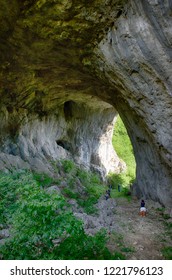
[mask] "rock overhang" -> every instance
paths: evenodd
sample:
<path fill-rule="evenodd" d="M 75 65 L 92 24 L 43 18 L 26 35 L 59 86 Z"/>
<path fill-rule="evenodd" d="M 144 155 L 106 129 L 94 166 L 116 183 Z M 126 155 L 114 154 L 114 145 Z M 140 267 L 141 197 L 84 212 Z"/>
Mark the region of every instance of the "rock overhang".
<path fill-rule="evenodd" d="M 170 43 L 171 13 L 171 7 L 169 2 L 145 1 L 102 1 L 62 1 L 18 1 L 12 0 L 8 9 L 6 4 L 2 0 L 3 13 L 2 43 L 0 44 L 1 54 L 1 82 L 2 86 L 0 91 L 1 99 L 1 128 L 6 119 L 12 119 L 8 124 L 14 132 L 18 130 L 17 126 L 23 119 L 24 115 L 42 119 L 48 118 L 57 107 L 62 108 L 65 102 L 74 102 L 81 105 L 83 98 L 86 102 L 93 97 L 89 104 L 97 104 L 100 99 L 113 106 L 118 110 L 125 124 L 133 144 L 137 165 L 137 186 L 136 191 L 138 195 L 158 200 L 165 205 L 171 205 L 171 187 L 172 183 L 171 172 L 171 149 L 170 145 L 171 133 L 171 86 L 169 76 L 171 72 L 171 47 Z M 64 139 L 56 139 L 60 144 L 65 145 Z M 160 192 L 163 185 L 164 192 Z"/>

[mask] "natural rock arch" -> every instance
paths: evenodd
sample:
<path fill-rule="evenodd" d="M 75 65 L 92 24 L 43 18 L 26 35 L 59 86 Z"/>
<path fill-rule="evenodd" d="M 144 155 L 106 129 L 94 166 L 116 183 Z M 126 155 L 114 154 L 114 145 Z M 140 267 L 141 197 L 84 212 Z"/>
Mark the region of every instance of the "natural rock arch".
<path fill-rule="evenodd" d="M 105 73 L 106 79 L 118 89 L 118 93 L 112 97 L 115 105 L 125 124 L 131 139 L 133 145 L 137 166 L 137 180 L 135 186 L 135 192 L 146 197 L 150 197 L 154 200 L 159 200 L 162 204 L 170 206 L 172 198 L 172 181 L 171 174 L 172 156 L 171 143 L 172 139 L 171 124 L 172 116 L 171 112 L 172 98 L 172 86 L 170 78 L 172 71 L 172 66 L 171 29 L 172 25 L 171 10 L 171 1 L 129 1 L 125 8 L 123 13 L 108 33 L 106 39 L 102 40 L 96 52 L 99 68 Z"/>
<path fill-rule="evenodd" d="M 123 120 L 133 145 L 137 166 L 137 177 L 134 191 L 138 195 L 157 200 L 166 206 L 171 207 L 172 197 L 172 181 L 171 168 L 172 162 L 171 133 L 172 113 L 171 115 L 172 99 L 171 94 L 172 88 L 170 79 L 172 70 L 171 63 L 172 50 L 171 45 L 171 31 L 172 25 L 171 18 L 172 8 L 171 1 L 151 0 L 136 0 L 122 1 L 114 0 L 100 1 L 96 0 L 91 2 L 75 0 L 57 1 L 24 1 L 14 0 L 9 3 L 0 0 L 2 24 L 0 49 L 1 53 L 1 132 L 1 164 L 4 165 L 4 161 L 9 159 L 9 165 L 13 161 L 19 165 L 21 156 L 25 161 L 27 156 L 31 159 L 30 165 L 41 163 L 36 154 L 40 155 L 40 146 L 43 155 L 50 156 L 55 153 L 57 147 L 66 154 L 74 148 L 62 129 L 53 130 L 55 126 L 61 122 L 67 131 L 71 131 L 64 120 L 69 121 L 72 116 L 72 108 L 80 112 L 77 117 L 81 117 L 81 111 L 85 112 L 89 109 L 89 118 L 97 116 L 103 127 L 103 118 L 106 114 L 107 124 L 112 124 L 112 105 L 116 108 Z M 88 161 L 83 154 L 83 159 L 93 164 L 95 160 L 95 155 Z M 55 134 L 50 134 L 51 131 L 61 132 L 58 139 Z M 68 115 L 63 107 L 70 108 Z M 42 138 L 48 141 L 45 148 Z M 73 127 L 77 127 L 74 117 Z M 52 137 L 56 146 L 53 146 L 51 141 Z M 106 129 L 102 129 L 101 133 L 105 134 Z M 82 133 L 82 121 L 79 120 Z M 27 148 L 22 147 L 27 143 Z"/>

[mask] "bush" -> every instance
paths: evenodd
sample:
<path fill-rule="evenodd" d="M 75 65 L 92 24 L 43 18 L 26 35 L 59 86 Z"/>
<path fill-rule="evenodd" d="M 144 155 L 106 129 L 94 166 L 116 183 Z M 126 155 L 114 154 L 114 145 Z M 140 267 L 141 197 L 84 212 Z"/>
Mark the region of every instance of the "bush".
<path fill-rule="evenodd" d="M 62 166 L 65 173 L 72 173 L 70 172 L 75 171 L 75 167 L 76 169 L 74 162 L 69 160 L 61 160 Z"/>
<path fill-rule="evenodd" d="M 65 160 L 61 161 L 63 166 L 63 170 L 68 171 L 65 176 L 66 177 L 67 185 L 68 186 L 63 189 L 63 194 L 68 197 L 74 199 L 76 199 L 77 203 L 84 209 L 87 214 L 92 214 L 97 212 L 96 208 L 94 207 L 101 195 L 105 193 L 105 189 L 106 189 L 105 185 L 103 185 L 98 175 L 80 168 L 73 163 L 73 162 L 69 160 Z M 79 191 L 78 190 L 78 185 L 80 186 L 81 192 Z"/>
<path fill-rule="evenodd" d="M 107 239 L 105 231 L 98 232 L 95 236 L 86 235 L 84 231 L 82 222 L 75 217 L 70 210 L 69 206 L 66 202 L 64 197 L 55 193 L 50 194 L 44 191 L 39 185 L 33 174 L 29 172 L 23 172 L 19 174 L 17 173 L 8 174 L 0 173 L 0 191 L 1 195 L 0 214 L 0 223 L 6 224 L 6 227 L 10 228 L 10 237 L 6 240 L 5 244 L 0 246 L 1 254 L 3 255 L 3 259 L 33 259 L 37 260 L 42 259 L 56 259 L 60 260 L 69 259 L 116 259 L 124 258 L 123 255 L 116 253 L 112 255 L 106 247 L 106 243 Z"/>
<path fill-rule="evenodd" d="M 164 247 L 162 251 L 163 255 L 165 258 L 165 259 L 170 260 L 172 260 L 172 247 L 170 246 L 168 247 Z"/>
<path fill-rule="evenodd" d="M 47 174 L 39 173 L 34 172 L 33 174 L 33 178 L 35 179 L 39 186 L 46 187 L 48 187 L 52 185 L 53 182 L 54 184 L 54 179 L 48 176 Z"/>

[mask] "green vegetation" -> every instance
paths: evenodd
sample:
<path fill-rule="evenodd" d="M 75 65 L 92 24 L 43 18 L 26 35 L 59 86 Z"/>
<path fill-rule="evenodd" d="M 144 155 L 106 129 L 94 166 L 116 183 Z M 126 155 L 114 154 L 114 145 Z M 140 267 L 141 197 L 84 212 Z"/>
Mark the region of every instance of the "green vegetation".
<path fill-rule="evenodd" d="M 124 239 L 122 235 L 116 232 L 112 232 L 110 239 L 110 242 L 115 245 L 117 251 L 121 253 L 121 254 L 125 253 L 125 255 L 130 256 L 131 253 L 135 252 L 135 249 L 132 247 L 126 247 L 124 241 Z"/>
<path fill-rule="evenodd" d="M 42 173 L 44 174 L 36 173 L 34 171 L 33 176 L 33 177 L 36 181 L 38 185 L 44 187 L 48 187 L 52 185 L 53 184 L 57 184 L 61 181 L 59 180 L 58 180 L 48 176 L 49 175 Z"/>
<path fill-rule="evenodd" d="M 124 197 L 129 201 L 131 201 L 131 193 L 129 189 L 127 188 L 129 187 L 122 187 L 120 193 L 117 188 L 112 189 L 111 194 L 111 198 L 117 198 Z"/>
<path fill-rule="evenodd" d="M 164 247 L 162 250 L 163 256 L 166 258 L 164 259 L 171 260 L 172 260 L 172 246 L 166 246 L 168 247 Z"/>
<path fill-rule="evenodd" d="M 114 187 L 118 187 L 118 184 L 125 188 L 129 187 L 129 186 L 135 179 L 136 165 L 131 142 L 128 135 L 125 127 L 119 115 L 115 124 L 113 137 L 112 142 L 115 150 L 120 158 L 125 162 L 127 166 L 127 170 L 126 171 L 121 173 L 122 174 L 110 174 L 109 179 Z M 129 189 L 126 190 L 122 190 L 124 191 L 117 195 L 120 195 L 127 194 L 128 190 Z"/>
<path fill-rule="evenodd" d="M 164 245 L 162 249 L 161 250 L 163 255 L 165 259 L 170 260 L 172 260 L 172 246 L 167 246 L 167 244 L 168 240 L 172 240 L 172 223 L 170 217 L 171 216 L 167 213 L 166 212 L 166 208 L 164 207 L 160 207 L 162 208 L 157 208 L 157 214 L 161 221 L 162 221 L 163 218 L 163 222 L 165 227 L 165 231 L 162 237 L 161 236 L 161 241 Z"/>
<path fill-rule="evenodd" d="M 99 177 L 95 174 L 91 172 L 88 172 L 78 167 L 72 162 L 68 160 L 63 160 L 62 163 L 62 167 L 65 173 L 65 177 L 67 178 L 67 185 L 63 191 L 63 194 L 68 197 L 76 200 L 79 205 L 84 208 L 84 209 L 87 214 L 91 214 L 96 213 L 96 209 L 94 205 L 96 204 L 101 195 L 105 193 L 106 187 L 107 186 L 103 185 Z"/>
<path fill-rule="evenodd" d="M 74 217 L 64 196 L 56 193 L 47 193 L 45 188 L 40 187 L 40 185 L 38 181 L 41 177 L 36 176 L 29 172 L 23 171 L 19 173 L 12 173 L 8 174 L 2 173 L 0 175 L 0 192 L 1 196 L 0 209 L 0 223 L 5 228 L 10 228 L 10 238 L 8 238 L 4 245 L 1 245 L 1 252 L 3 256 L 3 259 L 120 259 L 125 257 L 120 253 L 111 254 L 106 247 L 106 243 L 107 239 L 105 231 L 100 231 L 94 236 L 85 235 L 82 222 Z M 90 190 L 90 192 L 93 196 L 94 191 Z M 92 175 L 88 174 L 89 178 Z M 96 193 L 95 196 L 97 200 Z"/>

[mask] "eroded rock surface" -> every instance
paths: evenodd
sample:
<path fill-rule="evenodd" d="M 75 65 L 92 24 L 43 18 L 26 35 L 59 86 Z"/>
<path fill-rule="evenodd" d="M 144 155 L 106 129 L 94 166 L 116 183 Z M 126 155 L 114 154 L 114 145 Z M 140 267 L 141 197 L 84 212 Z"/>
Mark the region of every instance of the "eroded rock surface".
<path fill-rule="evenodd" d="M 1 70 L 0 74 L 1 84 L 0 94 L 1 102 L 1 167 L 5 166 L 4 161 L 5 155 L 8 162 L 13 161 L 20 165 L 20 158 L 25 165 L 41 166 L 40 169 L 49 168 L 48 158 L 71 157 L 91 168 L 99 169 L 104 174 L 112 168 L 119 168 L 119 158 L 115 164 L 110 139 L 113 120 L 116 114 L 112 107 L 119 112 L 125 124 L 132 142 L 137 164 L 137 178 L 134 191 L 137 195 L 156 200 L 166 206 L 171 207 L 172 197 L 172 177 L 171 172 L 172 162 L 171 133 L 172 113 L 172 87 L 170 79 L 172 72 L 171 62 L 172 50 L 171 46 L 172 12 L 171 1 L 153 0 L 133 0 L 125 1 L 111 0 L 79 1 L 75 0 L 55 1 L 38 0 L 34 1 L 0 0 L 1 8 L 1 32 L 0 52 Z"/>
<path fill-rule="evenodd" d="M 139 195 L 143 195 L 159 201 L 165 205 L 170 205 L 172 197 L 172 180 L 171 176 L 172 158 L 172 152 L 171 148 L 172 134 L 171 126 L 172 116 L 172 84 L 170 78 L 172 71 L 172 44 L 171 30 L 172 26 L 171 9 L 171 5 L 169 1 L 129 1 L 119 19 L 115 22 L 113 27 L 108 32 L 106 39 L 102 40 L 97 49 L 97 59 L 94 60 L 99 62 L 99 67 L 105 74 L 106 78 L 114 87 L 118 89 L 118 94 L 112 96 L 113 101 L 125 124 L 133 144 L 137 166 L 137 180 L 135 186 L 135 192 Z"/>
<path fill-rule="evenodd" d="M 20 129 L 11 134 L 8 128 L 10 115 L 6 111 L 6 117 L 2 117 L 1 130 L 6 132 L 3 137 L 3 143 L 1 146 L 1 168 L 5 167 L 7 169 L 12 166 L 20 168 L 29 166 L 33 169 L 45 172 L 49 171 L 51 174 L 51 161 L 55 161 L 59 159 L 72 159 L 77 163 L 83 166 L 87 169 L 90 169 L 100 173 L 101 177 L 105 178 L 109 171 L 118 173 L 122 171 L 125 167 L 124 163 L 121 162 L 113 149 L 112 142 L 112 137 L 114 124 L 116 113 L 113 107 L 104 102 L 92 99 L 89 101 L 97 104 L 93 106 L 85 101 L 85 103 L 78 103 L 78 101 L 66 101 L 48 116 L 40 118 L 36 115 L 32 115 L 28 116 L 23 114 L 20 124 Z"/>

